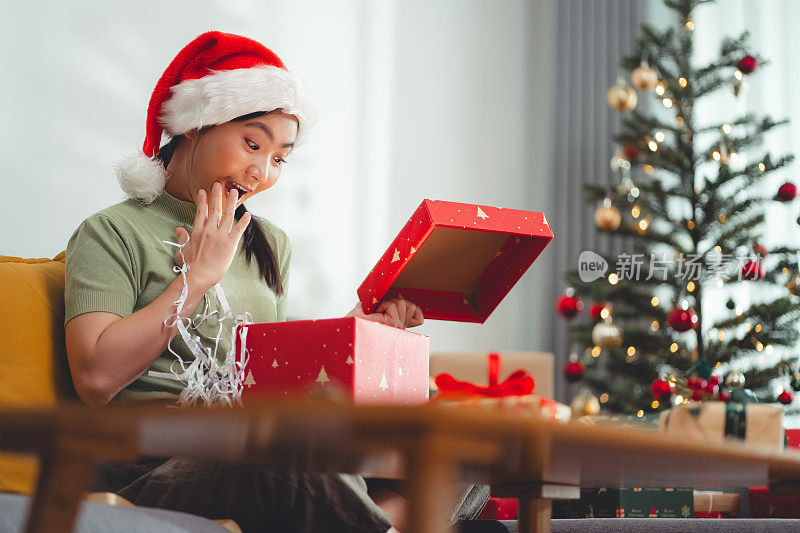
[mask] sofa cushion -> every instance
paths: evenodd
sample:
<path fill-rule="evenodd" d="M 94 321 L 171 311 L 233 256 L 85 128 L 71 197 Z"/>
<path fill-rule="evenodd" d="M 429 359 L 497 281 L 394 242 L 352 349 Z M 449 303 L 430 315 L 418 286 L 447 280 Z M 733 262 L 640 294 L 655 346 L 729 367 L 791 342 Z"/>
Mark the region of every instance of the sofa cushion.
<path fill-rule="evenodd" d="M 173 533 L 228 533 L 227 529 L 212 520 L 184 513 L 147 507 L 113 506 L 86 502 L 81 506 L 74 531 L 78 533 L 150 532 Z M 0 493 L 0 533 L 16 533 L 22 530 L 30 503 L 30 498 L 26 496 Z"/>
<path fill-rule="evenodd" d="M 65 255 L 63 251 L 52 259 L 26 259 L 15 257 L 0 257 L 0 380 L 0 407 L 47 407 L 71 399 L 77 399 L 68 370 L 64 337 L 64 305 Z M 33 459 L 4 453 L 0 458 L 0 491 L 31 493 L 36 475 L 36 464 Z"/>

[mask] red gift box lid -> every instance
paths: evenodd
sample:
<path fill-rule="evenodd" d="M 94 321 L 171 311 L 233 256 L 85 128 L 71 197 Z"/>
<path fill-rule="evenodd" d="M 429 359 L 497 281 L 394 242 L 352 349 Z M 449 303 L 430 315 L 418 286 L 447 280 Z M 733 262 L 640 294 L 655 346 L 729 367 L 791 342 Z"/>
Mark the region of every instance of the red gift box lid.
<path fill-rule="evenodd" d="M 357 292 L 365 313 L 371 313 L 383 298 L 401 297 L 411 301 L 420 307 L 426 319 L 435 319 L 483 323 L 554 237 L 544 213 L 427 199 L 421 203 L 359 288 Z"/>

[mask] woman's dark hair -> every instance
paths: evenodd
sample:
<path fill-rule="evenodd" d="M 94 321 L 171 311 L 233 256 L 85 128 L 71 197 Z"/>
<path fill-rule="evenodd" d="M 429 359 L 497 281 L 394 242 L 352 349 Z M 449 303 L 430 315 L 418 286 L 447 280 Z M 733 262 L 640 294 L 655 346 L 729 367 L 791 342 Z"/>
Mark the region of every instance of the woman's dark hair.
<path fill-rule="evenodd" d="M 275 251 L 264 233 L 260 224 L 255 221 L 251 213 L 251 220 L 243 235 L 246 260 L 250 263 L 254 255 L 259 267 L 260 274 L 277 296 L 283 294 L 284 289 Z M 166 144 L 160 148 L 156 158 L 160 160 L 166 169 L 179 142 L 183 135 L 177 135 Z M 232 121 L 242 121 L 268 114 L 268 112 L 255 112 L 232 119 Z M 236 209 L 234 217 L 237 222 L 247 211 L 243 203 Z M 201 135 L 214 126 L 207 126 L 199 130 Z"/>

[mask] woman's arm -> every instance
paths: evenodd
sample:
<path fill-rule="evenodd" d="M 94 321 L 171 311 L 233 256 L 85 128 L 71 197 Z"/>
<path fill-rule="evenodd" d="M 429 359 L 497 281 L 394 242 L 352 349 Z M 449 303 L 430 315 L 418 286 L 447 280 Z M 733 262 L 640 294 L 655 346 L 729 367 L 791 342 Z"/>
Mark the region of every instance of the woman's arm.
<path fill-rule="evenodd" d="M 177 327 L 168 327 L 163 323 L 166 317 L 176 312 L 175 302 L 180 296 L 183 286 L 183 280 L 181 274 L 155 300 L 145 307 L 123 318 L 113 313 L 105 312 L 90 312 L 79 315 L 68 322 L 65 327 L 67 353 L 74 385 L 79 396 L 89 406 L 101 406 L 107 404 L 117 393 L 146 371 L 150 366 L 167 348 L 168 343 L 178 332 Z M 190 316 L 208 289 L 192 278 L 190 269 L 187 273 L 189 292 L 180 317 Z"/>
<path fill-rule="evenodd" d="M 125 317 L 106 312 L 90 312 L 79 315 L 69 321 L 65 327 L 67 351 L 73 382 L 80 397 L 87 405 L 98 406 L 105 405 L 121 390 L 142 374 L 166 349 L 170 339 L 177 334 L 177 328 L 164 325 L 165 318 L 176 311 L 175 301 L 179 299 L 183 286 L 183 278 L 180 274 L 155 300 L 143 308 Z M 175 255 L 176 265 L 181 267 L 184 259 L 191 266 L 186 273 L 189 290 L 181 317 L 190 316 L 206 292 L 222 279 L 230 266 L 242 235 L 251 219 L 247 212 L 235 226 L 234 214 L 238 195 L 235 190 L 228 194 L 224 211 L 221 186 L 215 182 L 209 206 L 204 190 L 199 191 L 196 214 L 191 236 L 182 228 L 175 229 L 179 244 L 184 245 Z"/>

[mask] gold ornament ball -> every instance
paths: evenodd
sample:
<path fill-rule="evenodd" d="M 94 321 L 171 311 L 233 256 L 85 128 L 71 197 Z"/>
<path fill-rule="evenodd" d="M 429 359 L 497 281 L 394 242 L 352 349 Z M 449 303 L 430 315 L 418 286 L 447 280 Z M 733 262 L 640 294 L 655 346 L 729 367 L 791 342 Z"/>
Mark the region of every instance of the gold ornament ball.
<path fill-rule="evenodd" d="M 594 344 L 602 348 L 612 348 L 620 346 L 622 343 L 622 337 L 620 329 L 609 319 L 606 320 L 595 325 L 592 331 L 592 340 Z"/>
<path fill-rule="evenodd" d="M 597 228 L 603 231 L 614 231 L 621 225 L 621 215 L 619 210 L 615 206 L 611 205 L 603 204 L 595 210 L 594 219 Z"/>
<path fill-rule="evenodd" d="M 634 89 L 623 82 L 618 82 L 610 87 L 607 92 L 607 102 L 610 107 L 618 111 L 629 111 L 635 108 L 638 102 L 638 97 L 636 92 Z"/>
<path fill-rule="evenodd" d="M 653 90 L 658 82 L 658 77 L 656 72 L 648 64 L 643 62 L 640 66 L 634 69 L 631 74 L 631 83 L 637 90 L 645 91 Z"/>
<path fill-rule="evenodd" d="M 577 417 L 587 415 L 591 416 L 599 414 L 600 410 L 600 404 L 598 399 L 588 391 L 581 391 L 572 401 L 570 405 L 573 417 Z"/>
<path fill-rule="evenodd" d="M 800 273 L 795 273 L 789 280 L 786 284 L 787 288 L 791 294 L 796 296 L 800 296 Z"/>

